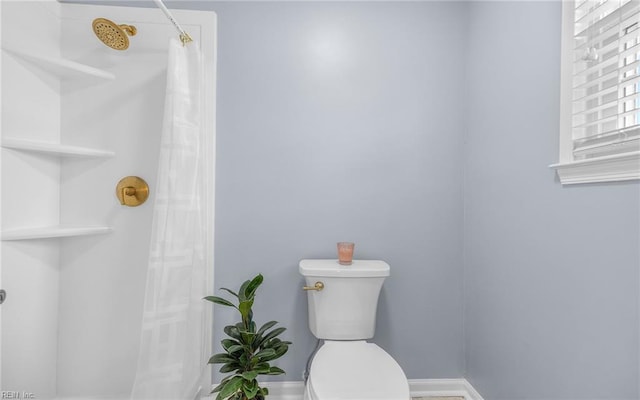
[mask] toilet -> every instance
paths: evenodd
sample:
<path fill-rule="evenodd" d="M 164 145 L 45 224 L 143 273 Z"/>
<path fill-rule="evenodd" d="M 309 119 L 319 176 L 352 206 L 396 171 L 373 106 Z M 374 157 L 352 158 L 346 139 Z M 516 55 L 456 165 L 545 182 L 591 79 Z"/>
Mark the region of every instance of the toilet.
<path fill-rule="evenodd" d="M 308 301 L 309 327 L 315 337 L 325 342 L 314 355 L 305 387 L 304 400 L 410 400 L 410 394 L 408 381 L 401 367 L 388 353 L 375 344 L 365 341 L 374 337 L 378 299 L 382 285 L 386 277 L 390 275 L 390 267 L 386 262 L 375 260 L 354 260 L 350 266 L 340 265 L 337 260 L 306 259 L 299 262 L 299 271 L 305 278 Z"/>

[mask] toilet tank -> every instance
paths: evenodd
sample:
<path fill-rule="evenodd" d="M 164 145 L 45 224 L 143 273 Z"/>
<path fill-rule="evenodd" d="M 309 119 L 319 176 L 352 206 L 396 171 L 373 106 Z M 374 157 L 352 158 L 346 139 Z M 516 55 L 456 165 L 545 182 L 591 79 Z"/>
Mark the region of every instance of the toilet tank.
<path fill-rule="evenodd" d="M 390 273 L 390 267 L 386 262 L 377 260 L 354 260 L 351 265 L 340 265 L 337 260 L 307 259 L 299 261 L 299 272 L 304 276 L 307 287 L 313 287 L 318 281 L 325 285 L 320 291 L 312 290 L 307 290 L 309 327 L 314 336 L 320 339 L 331 340 L 363 340 L 374 337 L 378 299 L 383 282 Z"/>

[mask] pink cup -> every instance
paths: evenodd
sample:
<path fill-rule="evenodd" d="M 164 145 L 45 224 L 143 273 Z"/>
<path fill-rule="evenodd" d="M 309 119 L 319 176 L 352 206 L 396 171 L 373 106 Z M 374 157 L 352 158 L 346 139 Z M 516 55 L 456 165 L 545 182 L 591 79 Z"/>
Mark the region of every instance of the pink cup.
<path fill-rule="evenodd" d="M 344 265 L 351 265 L 352 263 L 355 244 L 351 242 L 338 242 L 337 244 L 339 264 Z"/>

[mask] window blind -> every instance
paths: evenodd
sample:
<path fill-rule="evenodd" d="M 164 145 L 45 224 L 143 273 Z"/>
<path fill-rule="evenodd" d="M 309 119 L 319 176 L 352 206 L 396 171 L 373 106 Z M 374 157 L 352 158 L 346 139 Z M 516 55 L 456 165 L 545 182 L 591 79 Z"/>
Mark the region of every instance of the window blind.
<path fill-rule="evenodd" d="M 576 160 L 619 154 L 640 150 L 640 0 L 579 0 L 575 2 L 574 29 L 572 120 L 573 153 Z"/>

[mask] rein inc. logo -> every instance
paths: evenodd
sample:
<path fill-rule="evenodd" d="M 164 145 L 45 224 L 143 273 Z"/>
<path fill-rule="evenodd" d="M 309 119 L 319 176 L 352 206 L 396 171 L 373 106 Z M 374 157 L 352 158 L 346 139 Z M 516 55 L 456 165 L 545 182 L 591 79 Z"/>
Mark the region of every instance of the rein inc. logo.
<path fill-rule="evenodd" d="M 35 394 L 30 392 L 18 391 L 0 391 L 0 399 L 36 399 Z"/>

